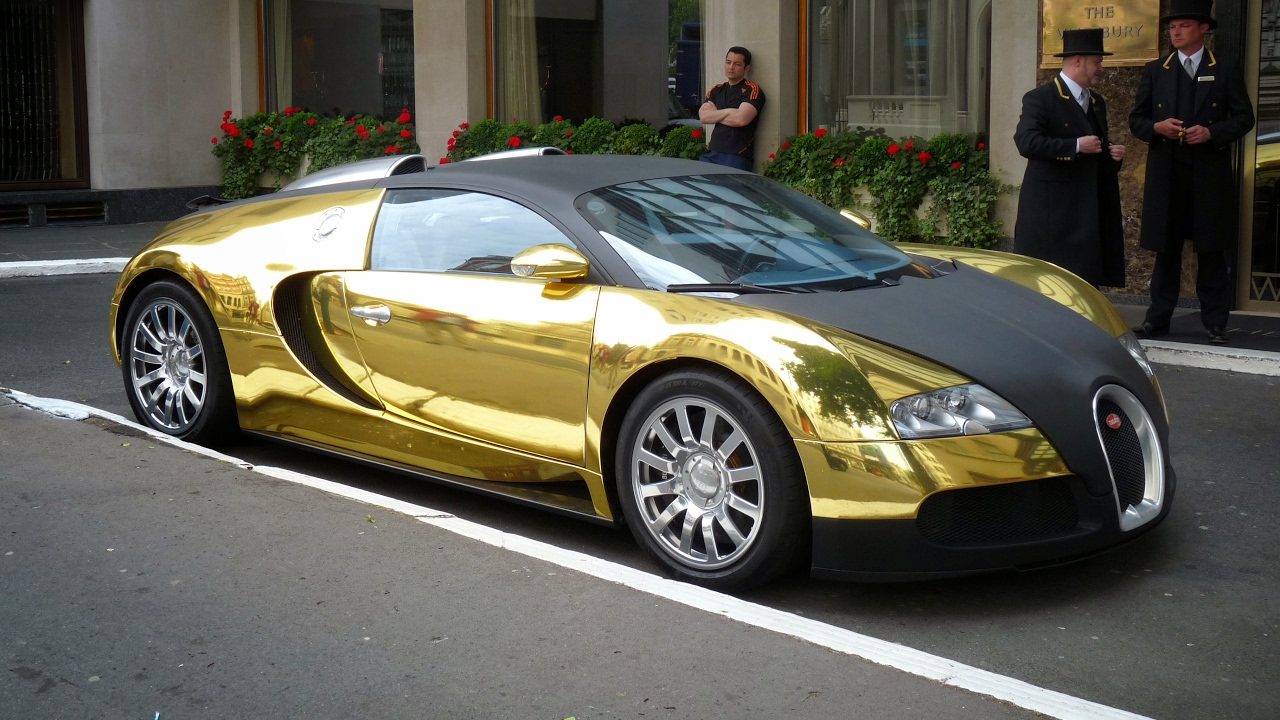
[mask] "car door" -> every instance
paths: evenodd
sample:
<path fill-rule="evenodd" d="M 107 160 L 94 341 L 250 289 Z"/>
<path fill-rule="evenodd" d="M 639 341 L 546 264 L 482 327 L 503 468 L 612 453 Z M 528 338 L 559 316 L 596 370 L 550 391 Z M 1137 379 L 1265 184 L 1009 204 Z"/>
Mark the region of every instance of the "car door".
<path fill-rule="evenodd" d="M 510 271 L 510 258 L 528 247 L 548 243 L 572 244 L 561 231 L 533 210 L 507 199 L 481 193 L 450 190 L 389 190 L 375 226 L 368 270 L 344 273 L 345 297 L 358 345 L 374 387 L 388 411 L 442 429 L 512 449 L 578 465 L 583 464 L 587 386 L 598 286 L 518 277 Z"/>

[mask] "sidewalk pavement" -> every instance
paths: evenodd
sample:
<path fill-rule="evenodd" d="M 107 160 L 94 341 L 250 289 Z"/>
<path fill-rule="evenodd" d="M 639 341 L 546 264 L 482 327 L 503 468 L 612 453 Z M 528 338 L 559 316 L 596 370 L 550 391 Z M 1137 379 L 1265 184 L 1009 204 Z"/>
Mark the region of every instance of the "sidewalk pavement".
<path fill-rule="evenodd" d="M 124 261 L 146 245 L 166 222 L 140 224 L 0 229 L 0 279 L 10 277 L 119 272 Z M 1176 308 L 1169 334 L 1151 342 L 1144 341 L 1153 361 L 1259 374 L 1280 375 L 1280 317 L 1233 312 L 1228 327 L 1231 343 L 1226 347 L 1209 345 L 1197 309 Z M 1141 324 L 1147 305 L 1118 302 L 1115 307 L 1132 327 Z M 1194 361 L 1189 363 L 1175 363 L 1170 357 L 1185 350 Z"/>

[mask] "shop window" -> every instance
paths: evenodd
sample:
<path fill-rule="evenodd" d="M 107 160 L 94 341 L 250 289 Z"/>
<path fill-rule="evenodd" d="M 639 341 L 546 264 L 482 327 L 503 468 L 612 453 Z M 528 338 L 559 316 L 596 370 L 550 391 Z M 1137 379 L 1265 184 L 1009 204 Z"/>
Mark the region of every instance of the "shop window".
<path fill-rule="evenodd" d="M 883 129 L 887 135 L 929 137 L 943 132 L 984 135 L 988 130 L 991 0 L 809 0 L 807 117 L 809 129 Z"/>
<path fill-rule="evenodd" d="M 494 116 L 504 122 L 516 119 L 537 125 L 559 115 L 577 122 L 596 115 L 618 122 L 640 118 L 658 128 L 670 122 L 696 123 L 696 111 L 703 93 L 701 41 L 702 0 L 672 0 L 665 2 L 630 0 L 493 0 Z"/>
<path fill-rule="evenodd" d="M 335 2 L 315 0 L 262 0 L 264 102 L 267 111 L 281 111 L 287 107 L 299 107 L 322 114 L 347 116 L 358 113 L 387 117 L 397 116 L 403 107 L 414 111 L 413 34 L 412 0 L 374 0 L 363 2 Z"/>
<path fill-rule="evenodd" d="M 12 0 L 0 3 L 0 27 L 4 31 L 0 43 L 0 183 L 4 189 L 87 187 L 87 137 L 84 125 L 84 85 L 83 6 L 79 0 Z"/>

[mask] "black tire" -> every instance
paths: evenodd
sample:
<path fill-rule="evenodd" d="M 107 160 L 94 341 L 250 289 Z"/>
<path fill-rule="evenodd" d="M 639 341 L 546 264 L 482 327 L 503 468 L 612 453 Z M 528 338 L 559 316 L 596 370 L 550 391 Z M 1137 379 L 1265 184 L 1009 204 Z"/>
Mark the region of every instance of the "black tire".
<path fill-rule="evenodd" d="M 236 404 L 224 348 L 212 316 L 203 300 L 185 284 L 166 280 L 149 284 L 132 301 L 119 339 L 125 390 L 137 420 L 154 429 L 191 442 L 214 444 L 228 440 L 238 432 Z M 135 380 L 144 379 L 141 387 Z"/>
<path fill-rule="evenodd" d="M 768 403 L 750 385 L 726 370 L 681 370 L 660 377 L 637 395 L 622 423 L 615 452 L 615 478 L 618 497 L 631 532 L 654 561 L 671 577 L 718 590 L 740 590 L 766 583 L 796 569 L 808 561 L 811 542 L 811 512 L 807 486 L 793 439 Z M 713 413 L 710 438 L 704 443 L 706 418 Z M 735 434 L 739 432 L 746 442 L 735 444 Z M 658 469 L 664 462 L 672 473 Z M 667 430 L 665 440 L 658 425 Z"/>

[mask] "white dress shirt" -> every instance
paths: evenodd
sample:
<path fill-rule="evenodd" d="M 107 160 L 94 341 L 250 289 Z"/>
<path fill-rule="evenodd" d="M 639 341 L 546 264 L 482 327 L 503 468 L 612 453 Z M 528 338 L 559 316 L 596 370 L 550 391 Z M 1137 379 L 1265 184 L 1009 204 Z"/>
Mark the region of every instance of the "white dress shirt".
<path fill-rule="evenodd" d="M 1066 85 L 1070 93 L 1087 115 L 1091 97 L 1088 91 L 1065 74 L 1060 72 L 1059 76 Z M 1076 147 L 1076 153 L 1079 154 L 1080 150 L 1080 140 L 1077 138 Z"/>

